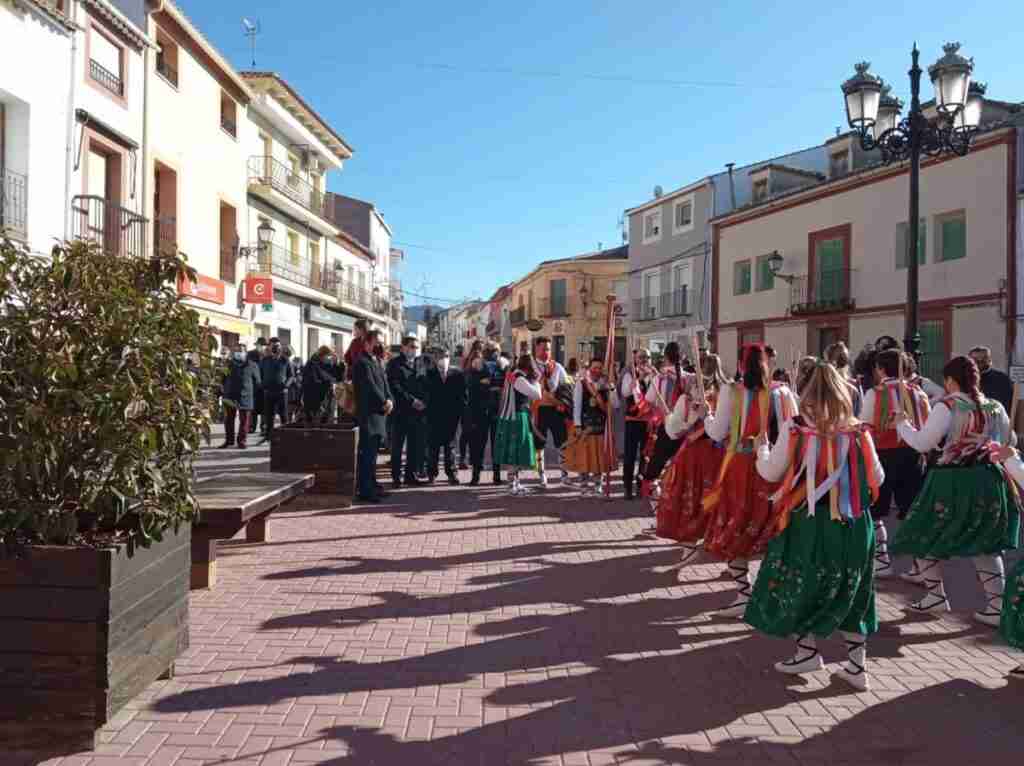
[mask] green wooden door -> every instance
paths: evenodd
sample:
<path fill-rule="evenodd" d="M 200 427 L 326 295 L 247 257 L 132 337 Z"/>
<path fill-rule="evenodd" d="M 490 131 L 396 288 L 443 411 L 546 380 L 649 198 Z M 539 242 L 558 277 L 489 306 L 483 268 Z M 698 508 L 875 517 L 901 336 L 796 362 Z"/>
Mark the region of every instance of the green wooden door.
<path fill-rule="evenodd" d="M 941 385 L 943 381 L 942 371 L 945 361 L 944 323 L 940 320 L 920 322 L 919 329 L 921 339 L 919 372 L 923 376 L 932 380 Z"/>
<path fill-rule="evenodd" d="M 844 296 L 843 247 L 843 239 L 830 239 L 817 242 L 816 263 L 816 289 L 815 302 L 833 303 L 838 301 Z"/>

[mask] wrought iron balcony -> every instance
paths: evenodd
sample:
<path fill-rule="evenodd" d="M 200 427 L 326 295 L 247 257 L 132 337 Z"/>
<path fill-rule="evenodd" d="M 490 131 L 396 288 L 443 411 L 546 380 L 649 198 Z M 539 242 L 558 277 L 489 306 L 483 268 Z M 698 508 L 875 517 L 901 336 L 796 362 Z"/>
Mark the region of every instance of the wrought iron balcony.
<path fill-rule="evenodd" d="M 382 314 L 386 315 L 388 310 L 386 302 L 375 296 L 372 291 L 353 283 L 340 279 L 335 284 L 334 291 L 339 301 L 371 313 Z"/>
<path fill-rule="evenodd" d="M 248 173 L 250 183 L 270 187 L 310 211 L 322 218 L 327 219 L 325 196 L 317 189 L 299 175 L 294 173 L 288 165 L 272 157 L 266 156 L 253 156 L 249 158 Z"/>
<path fill-rule="evenodd" d="M 639 321 L 652 320 L 662 318 L 684 316 L 690 313 L 688 285 L 674 290 L 656 295 L 647 296 L 633 301 L 633 308 L 632 319 Z"/>
<path fill-rule="evenodd" d="M 522 306 L 510 312 L 510 323 L 512 327 L 520 327 L 525 325 L 528 320 L 526 306 Z"/>
<path fill-rule="evenodd" d="M 146 235 L 148 222 L 146 218 L 118 204 L 114 201 L 91 195 L 80 195 L 72 198 L 71 210 L 72 238 L 97 242 L 109 253 L 132 258 L 139 258 L 146 256 Z"/>
<path fill-rule="evenodd" d="M 538 300 L 538 312 L 537 316 L 541 318 L 561 318 L 568 317 L 578 312 L 578 307 L 574 307 L 569 296 L 561 296 L 557 297 L 543 297 Z"/>
<path fill-rule="evenodd" d="M 27 236 L 27 191 L 28 177 L 5 168 L 0 176 L 0 233 L 15 238 L 23 238 Z"/>
<path fill-rule="evenodd" d="M 124 84 L 120 75 L 112 73 L 96 61 L 90 58 L 90 78 L 97 83 L 112 93 L 118 96 L 124 96 Z"/>
<path fill-rule="evenodd" d="M 176 218 L 173 216 L 158 216 L 153 222 L 153 233 L 154 249 L 157 253 L 164 254 L 176 254 L 178 251 L 176 233 L 177 229 L 176 224 Z"/>
<path fill-rule="evenodd" d="M 314 262 L 306 256 L 298 252 L 294 252 L 275 244 L 270 243 L 262 247 L 257 256 L 258 270 L 309 288 L 334 294 L 334 275 L 319 262 Z"/>
<path fill-rule="evenodd" d="M 795 278 L 790 287 L 790 310 L 793 315 L 802 315 L 848 311 L 855 308 L 855 301 L 852 296 L 852 269 L 837 269 L 817 273 L 811 283 L 806 276 Z"/>

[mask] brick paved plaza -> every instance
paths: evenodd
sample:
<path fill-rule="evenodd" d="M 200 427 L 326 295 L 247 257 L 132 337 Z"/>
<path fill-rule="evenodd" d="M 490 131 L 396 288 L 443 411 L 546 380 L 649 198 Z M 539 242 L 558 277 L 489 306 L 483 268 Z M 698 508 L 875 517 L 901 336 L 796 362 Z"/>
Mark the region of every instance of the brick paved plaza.
<path fill-rule="evenodd" d="M 990 630 L 966 619 L 981 597 L 968 564 L 951 566 L 950 593 L 956 613 L 942 620 L 911 618 L 903 612 L 915 589 L 888 581 L 879 588 L 882 630 L 869 644 L 873 689 L 859 694 L 823 671 L 806 678 L 781 677 L 769 667 L 791 648 L 786 642 L 765 638 L 740 622 L 715 618 L 710 611 L 730 600 L 721 565 L 704 563 L 678 571 L 674 546 L 642 534 L 649 523 L 639 503 L 578 501 L 557 487 L 545 495 L 515 500 L 494 489 L 441 486 L 393 495 L 379 507 L 347 509 L 314 495 L 273 518 L 269 544 L 250 545 L 239 539 L 224 548 L 217 589 L 192 596 L 191 649 L 179 660 L 175 680 L 155 683 L 101 733 L 102 746 L 94 753 L 47 761 L 47 766 L 355 765 L 481 764 L 803 764 L 1014 763 L 1024 751 L 1024 683 L 1009 688 L 1004 673 L 1016 663 Z M 205 453 L 202 472 L 207 475 L 265 464 L 266 449 Z M 825 643 L 826 661 L 834 664 L 846 655 L 839 640 Z M 2 766 L 33 762 L 0 753 Z"/>

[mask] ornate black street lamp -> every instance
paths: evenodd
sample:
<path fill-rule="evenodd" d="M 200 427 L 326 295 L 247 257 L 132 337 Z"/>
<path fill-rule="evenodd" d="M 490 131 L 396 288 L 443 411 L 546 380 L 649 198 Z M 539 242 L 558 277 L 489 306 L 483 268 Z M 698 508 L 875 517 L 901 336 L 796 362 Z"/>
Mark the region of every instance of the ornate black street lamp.
<path fill-rule="evenodd" d="M 849 125 L 859 133 L 861 145 L 865 151 L 880 150 L 884 163 L 910 161 L 909 214 L 907 244 L 907 305 L 905 349 L 918 357 L 920 345 L 919 324 L 919 274 L 917 250 L 919 221 L 919 188 L 921 155 L 933 157 L 948 153 L 965 156 L 980 122 L 985 85 L 971 83 L 974 61 L 959 54 L 959 42 L 944 45 L 944 55 L 928 69 L 935 91 L 936 118 L 929 120 L 922 111 L 919 96 L 922 71 L 918 64 L 919 52 L 915 43 L 912 52 L 910 113 L 903 120 L 898 119 L 903 104 L 891 95 L 884 81 L 869 71 L 870 63 L 864 62 L 855 65 L 856 74 L 842 85 Z"/>

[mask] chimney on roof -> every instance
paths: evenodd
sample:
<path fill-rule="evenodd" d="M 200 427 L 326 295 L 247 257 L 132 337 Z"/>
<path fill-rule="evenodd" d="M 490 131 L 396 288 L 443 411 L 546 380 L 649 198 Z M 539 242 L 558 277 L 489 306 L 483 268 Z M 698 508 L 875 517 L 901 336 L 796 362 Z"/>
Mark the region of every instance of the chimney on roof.
<path fill-rule="evenodd" d="M 730 162 L 725 165 L 728 171 L 730 196 L 731 206 L 730 210 L 735 210 L 736 206 L 736 197 L 734 180 L 733 171 L 735 163 Z"/>

